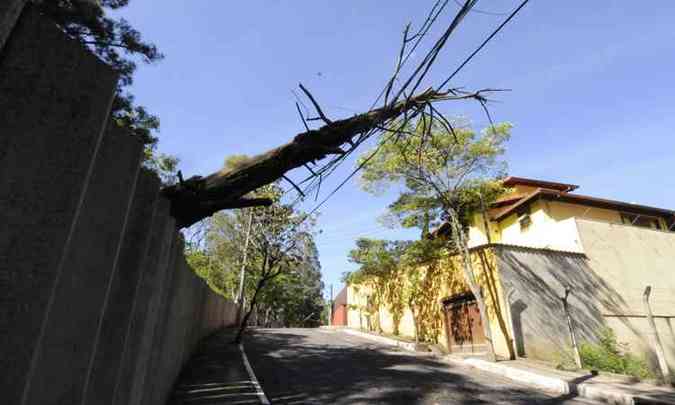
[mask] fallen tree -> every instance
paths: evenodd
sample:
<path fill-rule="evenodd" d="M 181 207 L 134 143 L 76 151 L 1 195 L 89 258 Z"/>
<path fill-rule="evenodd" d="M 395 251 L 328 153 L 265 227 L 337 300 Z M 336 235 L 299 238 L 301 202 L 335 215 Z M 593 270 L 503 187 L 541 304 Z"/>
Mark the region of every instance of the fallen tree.
<path fill-rule="evenodd" d="M 175 218 L 179 227 L 187 227 L 221 210 L 226 209 L 271 205 L 272 200 L 246 197 L 248 193 L 282 178 L 290 182 L 299 193 L 304 196 L 303 190 L 284 175 L 289 171 L 303 165 L 320 182 L 324 174 L 331 174 L 329 168 L 353 151 L 368 138 L 378 133 L 388 132 L 395 141 L 406 133 L 392 128 L 392 123 L 397 122 L 398 128 L 404 128 L 408 122 L 427 110 L 447 125 L 447 130 L 452 131 L 449 123 L 433 105 L 438 101 L 473 99 L 479 102 L 488 116 L 483 93 L 491 90 L 487 89 L 475 92 L 466 92 L 456 88 L 447 87 L 449 82 L 518 12 L 529 0 L 524 0 L 494 32 L 473 52 L 439 85 L 419 93 L 418 90 L 451 35 L 478 0 L 466 0 L 439 38 L 432 45 L 421 61 L 405 79 L 400 77 L 403 68 L 449 3 L 449 0 L 437 0 L 424 22 L 416 32 L 411 32 L 409 23 L 405 28 L 395 69 L 377 100 L 384 96 L 382 106 L 349 118 L 333 121 L 328 119 L 311 93 L 301 83 L 300 88 L 315 108 L 318 117 L 306 120 L 298 106 L 298 110 L 306 131 L 295 136 L 291 142 L 256 156 L 235 169 L 219 171 L 205 177 L 197 176 L 184 180 L 179 172 L 179 183 L 162 189 L 162 194 L 171 201 L 171 213 Z M 330 155 L 334 156 L 329 163 L 315 171 L 309 165 L 325 158 Z M 322 121 L 325 125 L 317 129 L 309 129 L 308 120 Z M 396 83 L 403 84 L 394 89 Z"/>
<path fill-rule="evenodd" d="M 246 194 L 283 177 L 286 172 L 322 159 L 329 155 L 341 155 L 347 152 L 341 148 L 344 144 L 355 145 L 353 139 L 363 134 L 386 127 L 392 121 L 409 112 L 416 112 L 434 102 L 445 100 L 455 100 L 482 97 L 481 92 L 462 94 L 454 90 L 441 92 L 430 89 L 424 92 L 396 103 L 345 119 L 334 121 L 324 118 L 327 124 L 318 129 L 306 131 L 295 136 L 292 141 L 253 158 L 235 170 L 222 170 L 205 177 L 195 176 L 163 189 L 163 193 L 171 202 L 171 213 L 176 219 L 179 227 L 187 227 L 223 209 L 241 208 L 255 206 L 270 205 L 273 201 L 262 198 L 245 198 Z"/>

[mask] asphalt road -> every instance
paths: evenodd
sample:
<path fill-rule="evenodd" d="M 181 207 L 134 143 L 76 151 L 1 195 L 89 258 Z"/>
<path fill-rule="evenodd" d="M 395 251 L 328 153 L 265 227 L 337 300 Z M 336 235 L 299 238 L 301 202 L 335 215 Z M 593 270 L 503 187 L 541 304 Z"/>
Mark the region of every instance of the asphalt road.
<path fill-rule="evenodd" d="M 274 404 L 512 404 L 593 404 L 594 402 L 576 398 L 571 395 L 554 397 L 520 384 L 475 369 L 448 365 L 428 356 L 404 352 L 358 337 L 337 331 L 322 329 L 258 329 L 251 332 L 245 343 L 247 353 L 253 369 L 270 401 Z"/>

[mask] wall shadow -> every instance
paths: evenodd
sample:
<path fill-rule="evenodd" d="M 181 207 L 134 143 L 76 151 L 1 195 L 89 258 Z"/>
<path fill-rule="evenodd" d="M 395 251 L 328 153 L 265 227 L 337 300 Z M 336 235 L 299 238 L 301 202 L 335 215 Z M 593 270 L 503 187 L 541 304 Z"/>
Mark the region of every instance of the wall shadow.
<path fill-rule="evenodd" d="M 597 333 L 607 325 L 602 315 L 602 310 L 620 313 L 625 310 L 627 304 L 620 294 L 599 277 L 588 264 L 588 260 L 581 254 L 505 246 L 500 246 L 496 251 L 500 275 L 506 294 L 511 315 L 516 331 L 516 344 L 519 356 L 527 356 L 549 359 L 554 352 L 562 352 L 572 347 L 569 331 L 561 299 L 567 286 L 572 290 L 568 300 L 570 313 L 579 341 L 597 342 Z M 640 333 L 625 319 L 626 326 L 635 333 Z"/>

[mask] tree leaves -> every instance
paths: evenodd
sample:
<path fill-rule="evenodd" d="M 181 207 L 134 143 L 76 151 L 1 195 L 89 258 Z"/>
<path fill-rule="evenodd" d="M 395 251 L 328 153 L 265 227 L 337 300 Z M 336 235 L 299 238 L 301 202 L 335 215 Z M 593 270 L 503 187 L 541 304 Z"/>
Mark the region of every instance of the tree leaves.
<path fill-rule="evenodd" d="M 282 201 L 282 190 L 276 183 L 257 190 L 251 197 L 265 197 L 273 199 L 275 203 L 268 207 L 257 207 L 244 210 L 224 211 L 215 214 L 210 221 L 205 248 L 193 255 L 192 263 L 199 267 L 197 273 L 206 278 L 213 289 L 228 297 L 239 289 L 239 274 L 244 263 L 245 278 L 244 295 L 249 306 L 255 296 L 258 312 L 289 325 L 300 326 L 316 326 L 323 306 L 320 265 L 313 237 L 315 218 L 297 210 Z M 242 155 L 227 160 L 227 168 L 245 159 Z M 245 251 L 249 220 L 251 224 L 248 247 Z"/>
<path fill-rule="evenodd" d="M 112 106 L 112 118 L 117 125 L 126 128 L 139 138 L 154 151 L 157 141 L 155 134 L 159 128 L 159 118 L 148 112 L 144 107 L 135 105 L 134 97 L 125 89 L 133 83 L 133 76 L 137 67 L 136 61 L 140 60 L 144 63 L 154 63 L 162 60 L 164 56 L 154 44 L 144 41 L 139 31 L 135 29 L 123 18 L 114 19 L 106 16 L 106 9 L 116 10 L 128 5 L 129 0 L 102 0 L 98 1 L 78 0 L 43 0 L 35 2 L 41 12 L 54 20 L 68 36 L 87 47 L 102 60 L 111 66 L 120 76 L 117 93 Z"/>
<path fill-rule="evenodd" d="M 510 138 L 511 123 L 502 123 L 492 126 L 478 133 L 461 120 L 451 123 L 424 115 L 412 123 L 396 122 L 390 127 L 401 135 L 393 139 L 389 137 L 380 137 L 377 146 L 379 152 L 362 170 L 361 185 L 365 191 L 377 194 L 394 185 L 404 188 L 397 200 L 388 206 L 390 214 L 404 227 L 419 227 L 425 235 L 431 226 L 438 225 L 443 218 L 443 213 L 452 207 L 458 212 L 466 225 L 474 211 L 493 200 L 503 190 L 495 179 L 504 175 L 506 167 L 504 162 L 500 160 L 504 152 L 504 144 Z M 371 155 L 367 152 L 360 157 L 360 162 Z"/>

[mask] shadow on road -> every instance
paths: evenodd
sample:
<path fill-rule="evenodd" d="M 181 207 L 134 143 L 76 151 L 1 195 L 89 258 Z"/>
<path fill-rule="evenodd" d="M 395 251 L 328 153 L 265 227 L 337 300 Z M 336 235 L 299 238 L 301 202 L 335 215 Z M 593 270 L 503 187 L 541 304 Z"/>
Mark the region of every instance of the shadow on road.
<path fill-rule="evenodd" d="M 575 403 L 573 394 L 555 398 L 535 390 L 511 382 L 491 374 L 483 373 L 473 369 L 454 367 L 430 357 L 415 356 L 337 332 L 305 329 L 283 330 L 271 330 L 259 329 L 248 335 L 246 350 L 259 380 L 272 403 L 295 404 L 317 403 L 326 404 L 378 403 L 389 404 L 441 404 L 445 403 L 468 404 L 494 403 L 529 404 L 552 404 Z"/>

